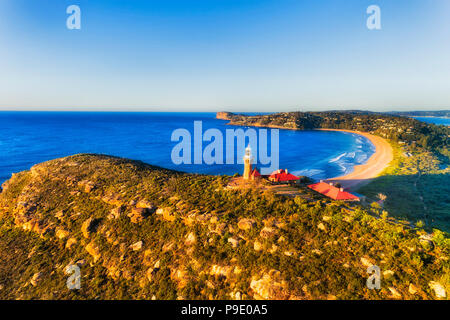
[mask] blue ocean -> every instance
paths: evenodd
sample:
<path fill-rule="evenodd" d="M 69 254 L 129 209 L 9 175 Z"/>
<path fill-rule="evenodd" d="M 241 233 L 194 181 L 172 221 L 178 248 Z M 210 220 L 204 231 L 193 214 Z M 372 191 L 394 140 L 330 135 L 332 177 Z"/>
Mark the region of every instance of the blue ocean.
<path fill-rule="evenodd" d="M 413 117 L 416 119 L 420 121 L 421 121 L 438 125 L 443 125 L 450 126 L 450 118 L 438 117 Z"/>
<path fill-rule="evenodd" d="M 209 165 L 204 164 L 178 165 L 174 164 L 171 157 L 172 149 L 179 143 L 171 141 L 172 131 L 181 128 L 193 131 L 194 121 L 202 121 L 203 129 L 216 128 L 225 134 L 225 129 L 232 129 L 236 127 L 226 125 L 227 121 L 215 119 L 215 113 L 166 113 L 136 112 L 0 112 L 0 182 L 9 179 L 12 173 L 23 171 L 38 163 L 57 158 L 80 153 L 100 153 L 138 160 L 161 167 L 187 172 L 219 175 L 224 174 L 231 175 L 242 172 L 242 165 L 237 164 Z M 375 151 L 373 144 L 366 138 L 351 133 L 319 131 L 303 131 L 279 130 L 280 168 L 288 168 L 293 174 L 309 176 L 314 179 L 322 179 L 335 177 L 349 173 L 353 170 L 354 165 L 365 163 Z"/>

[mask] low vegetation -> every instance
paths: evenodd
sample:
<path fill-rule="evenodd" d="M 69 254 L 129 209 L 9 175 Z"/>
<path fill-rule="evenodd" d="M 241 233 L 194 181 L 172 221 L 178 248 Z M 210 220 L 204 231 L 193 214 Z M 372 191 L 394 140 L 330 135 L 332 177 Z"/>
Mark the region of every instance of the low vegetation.
<path fill-rule="evenodd" d="M 183 174 L 129 160 L 99 155 L 77 155 L 36 165 L 30 170 L 16 174 L 3 185 L 0 203 L 0 299 L 446 299 L 450 288 L 450 241 L 446 233 L 436 230 L 429 232 L 420 225 L 413 226 L 388 216 L 380 206 L 364 207 L 360 205 L 329 201 L 300 187 L 298 197 L 287 197 L 253 187 L 234 189 L 227 188 L 230 177 Z M 81 290 L 69 290 L 66 285 L 65 267 L 75 264 L 81 268 Z M 366 285 L 367 267 L 378 265 L 383 273 L 381 290 L 369 290 Z"/>

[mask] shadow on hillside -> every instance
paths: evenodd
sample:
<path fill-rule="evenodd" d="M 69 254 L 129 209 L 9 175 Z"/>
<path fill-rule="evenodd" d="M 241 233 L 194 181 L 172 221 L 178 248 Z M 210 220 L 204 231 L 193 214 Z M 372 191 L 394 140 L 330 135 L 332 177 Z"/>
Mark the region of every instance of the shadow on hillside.
<path fill-rule="evenodd" d="M 364 181 L 358 181 L 364 184 L 355 191 L 366 196 L 371 200 L 375 201 L 379 200 L 378 196 L 380 193 L 386 196 L 384 207 L 392 216 L 397 217 L 405 218 L 414 223 L 422 220 L 430 228 L 437 228 L 450 233 L 450 173 L 448 174 L 434 174 L 412 175 L 388 175 Z"/>

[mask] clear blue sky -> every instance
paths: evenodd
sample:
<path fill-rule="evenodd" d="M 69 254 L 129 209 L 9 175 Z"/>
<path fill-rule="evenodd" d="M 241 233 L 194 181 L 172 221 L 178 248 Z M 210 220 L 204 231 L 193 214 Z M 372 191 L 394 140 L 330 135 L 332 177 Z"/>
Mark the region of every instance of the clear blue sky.
<path fill-rule="evenodd" d="M 441 109 L 450 107 L 450 0 L 308 0 L 160 0 L 156 1 L 108 0 L 0 0 L 0 109 L 64 109 L 210 111 L 224 110 L 242 111 L 321 110 L 333 108 L 358 108 L 376 110 Z M 366 9 L 371 3 L 381 6 L 382 30 L 372 32 L 366 28 Z M 82 12 L 82 30 L 66 29 L 66 7 L 72 4 L 80 5 Z"/>

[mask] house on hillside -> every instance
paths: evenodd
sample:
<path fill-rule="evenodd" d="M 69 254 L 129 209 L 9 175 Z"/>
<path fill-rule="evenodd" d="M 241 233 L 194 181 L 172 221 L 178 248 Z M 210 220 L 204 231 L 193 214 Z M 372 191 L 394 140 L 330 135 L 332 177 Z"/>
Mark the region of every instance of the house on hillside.
<path fill-rule="evenodd" d="M 283 170 L 284 169 L 279 169 L 271 174 L 268 179 L 269 179 L 269 181 L 276 183 L 294 183 L 301 179 L 300 178 L 296 176 L 289 173 L 287 169 Z"/>
<path fill-rule="evenodd" d="M 346 192 L 343 188 L 339 188 L 333 185 L 333 183 L 328 183 L 321 181 L 321 182 L 314 184 L 308 185 L 308 189 L 309 188 L 330 198 L 334 200 L 349 201 L 360 201 L 361 199 L 357 196 L 348 192 Z"/>

